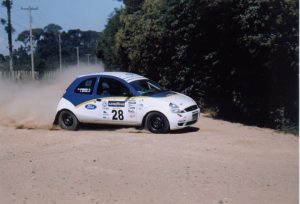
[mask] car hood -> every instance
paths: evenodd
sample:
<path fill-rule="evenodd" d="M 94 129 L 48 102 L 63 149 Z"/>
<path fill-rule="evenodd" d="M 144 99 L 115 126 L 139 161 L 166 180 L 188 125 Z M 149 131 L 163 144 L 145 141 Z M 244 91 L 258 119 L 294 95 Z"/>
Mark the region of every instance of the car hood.
<path fill-rule="evenodd" d="M 161 100 L 167 103 L 172 103 L 177 105 L 181 108 L 179 109 L 184 109 L 190 106 L 195 105 L 196 105 L 196 102 L 191 98 L 183 94 L 171 91 L 165 91 L 167 92 L 163 92 L 156 94 L 152 95 L 151 97 L 159 98 Z"/>

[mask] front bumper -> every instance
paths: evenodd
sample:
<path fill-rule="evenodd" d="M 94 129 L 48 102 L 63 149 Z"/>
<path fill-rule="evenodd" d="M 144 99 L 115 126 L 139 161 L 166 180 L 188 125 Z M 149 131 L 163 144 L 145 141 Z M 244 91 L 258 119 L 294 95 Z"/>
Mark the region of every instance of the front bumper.
<path fill-rule="evenodd" d="M 197 109 L 189 112 L 181 113 L 172 113 L 171 117 L 169 117 L 170 127 L 171 130 L 180 129 L 194 124 L 199 120 L 200 114 L 200 110 L 199 108 Z"/>

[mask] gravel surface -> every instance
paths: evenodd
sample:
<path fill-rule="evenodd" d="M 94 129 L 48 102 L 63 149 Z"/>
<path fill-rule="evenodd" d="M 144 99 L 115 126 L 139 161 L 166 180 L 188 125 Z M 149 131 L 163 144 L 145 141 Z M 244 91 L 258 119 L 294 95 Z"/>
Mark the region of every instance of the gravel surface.
<path fill-rule="evenodd" d="M 60 130 L 38 129 L 24 129 L 0 125 L 0 203 L 7 204 L 13 203 L 30 204 L 66 203 L 79 204 L 121 203 L 140 204 L 152 203 L 181 204 L 231 204 L 295 204 L 299 202 L 298 197 L 298 173 L 299 169 L 298 138 L 292 135 L 279 133 L 272 130 L 246 126 L 205 117 L 201 117 L 200 121 L 192 127 L 164 135 L 153 135 L 144 130 L 130 128 L 90 127 L 74 132 Z"/>

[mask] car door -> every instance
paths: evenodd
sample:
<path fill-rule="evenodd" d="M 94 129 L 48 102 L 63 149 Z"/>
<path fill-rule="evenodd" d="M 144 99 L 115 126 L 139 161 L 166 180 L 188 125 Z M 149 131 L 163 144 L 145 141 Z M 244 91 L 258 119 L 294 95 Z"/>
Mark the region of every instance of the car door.
<path fill-rule="evenodd" d="M 113 78 L 109 77 L 105 77 L 101 76 L 99 81 L 97 91 L 98 98 L 96 103 L 99 111 L 99 120 L 101 123 L 126 124 L 136 124 L 137 109 L 136 107 L 137 105 L 134 97 L 131 96 L 130 91 L 128 87 L 125 83 L 120 80 Z"/>

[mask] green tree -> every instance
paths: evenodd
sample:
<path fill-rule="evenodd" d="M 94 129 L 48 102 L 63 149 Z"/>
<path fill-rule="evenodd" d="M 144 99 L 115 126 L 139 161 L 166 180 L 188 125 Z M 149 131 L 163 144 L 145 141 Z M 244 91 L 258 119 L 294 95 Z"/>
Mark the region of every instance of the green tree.
<path fill-rule="evenodd" d="M 62 27 L 58 25 L 54 24 L 50 24 L 44 27 L 44 32 L 46 33 L 50 33 L 56 35 L 62 30 Z"/>
<path fill-rule="evenodd" d="M 35 55 L 36 59 L 36 66 L 38 71 L 43 71 L 49 69 L 56 69 L 59 65 L 59 46 L 58 37 L 59 33 L 61 32 L 62 46 L 62 52 L 63 64 L 73 65 L 77 63 L 76 58 L 76 46 L 80 46 L 80 51 L 82 55 L 87 54 L 92 54 L 92 56 L 96 56 L 96 50 L 97 40 L 99 37 L 99 33 L 95 31 L 82 31 L 78 29 L 71 30 L 60 32 L 63 29 L 58 25 L 54 24 L 49 24 L 42 29 L 38 28 L 33 29 L 33 38 L 36 49 Z M 24 44 L 16 50 L 15 54 L 17 58 L 18 67 L 24 69 L 28 69 L 29 60 L 29 33 L 26 29 L 18 35 L 17 40 Z M 85 56 L 80 58 L 82 62 L 87 61 Z"/>
<path fill-rule="evenodd" d="M 153 79 L 158 80 L 167 87 L 188 94 L 198 101 L 203 108 L 213 108 L 219 117 L 255 125 L 282 128 L 286 126 L 294 126 L 298 124 L 298 38 L 298 0 L 272 0 L 268 1 L 258 0 L 249 1 L 243 0 L 216 1 L 202 0 L 145 0 L 136 5 L 133 1 L 125 2 L 125 8 L 111 17 L 106 28 L 102 33 L 98 47 L 98 54 L 103 58 L 107 65 L 117 65 L 123 70 L 141 73 Z M 130 3 L 135 6 L 133 9 Z"/>
<path fill-rule="evenodd" d="M 119 10 L 115 10 L 115 12 L 108 21 L 108 22 L 103 32 L 101 32 L 99 38 L 97 46 L 97 56 L 103 60 L 108 70 L 109 69 L 113 69 L 117 70 L 121 69 L 126 70 L 126 65 L 121 65 L 119 57 L 116 50 L 116 35 L 122 25 L 120 21 L 120 16 L 123 11 L 123 9 Z"/>
<path fill-rule="evenodd" d="M 145 0 L 124 0 L 123 3 L 125 4 L 126 8 L 126 10 L 130 13 L 132 13 L 141 9 Z"/>
<path fill-rule="evenodd" d="M 257 91 L 264 89 L 261 103 L 265 105 L 260 109 L 266 110 L 265 121 L 271 121 L 269 125 L 284 128 L 287 124 L 298 123 L 298 109 L 299 105 L 298 96 L 299 91 L 297 84 L 299 79 L 298 76 L 298 18 L 298 1 L 293 0 L 267 1 L 257 1 L 252 2 L 242 1 L 238 4 L 238 8 L 243 14 L 236 17 L 241 28 L 241 35 L 239 39 L 240 43 L 245 46 L 253 62 L 255 62 L 260 69 L 254 74 L 262 79 L 261 85 L 257 85 Z M 247 94 L 243 96 L 245 103 L 248 101 Z M 260 98 L 256 96 L 255 98 Z"/>

